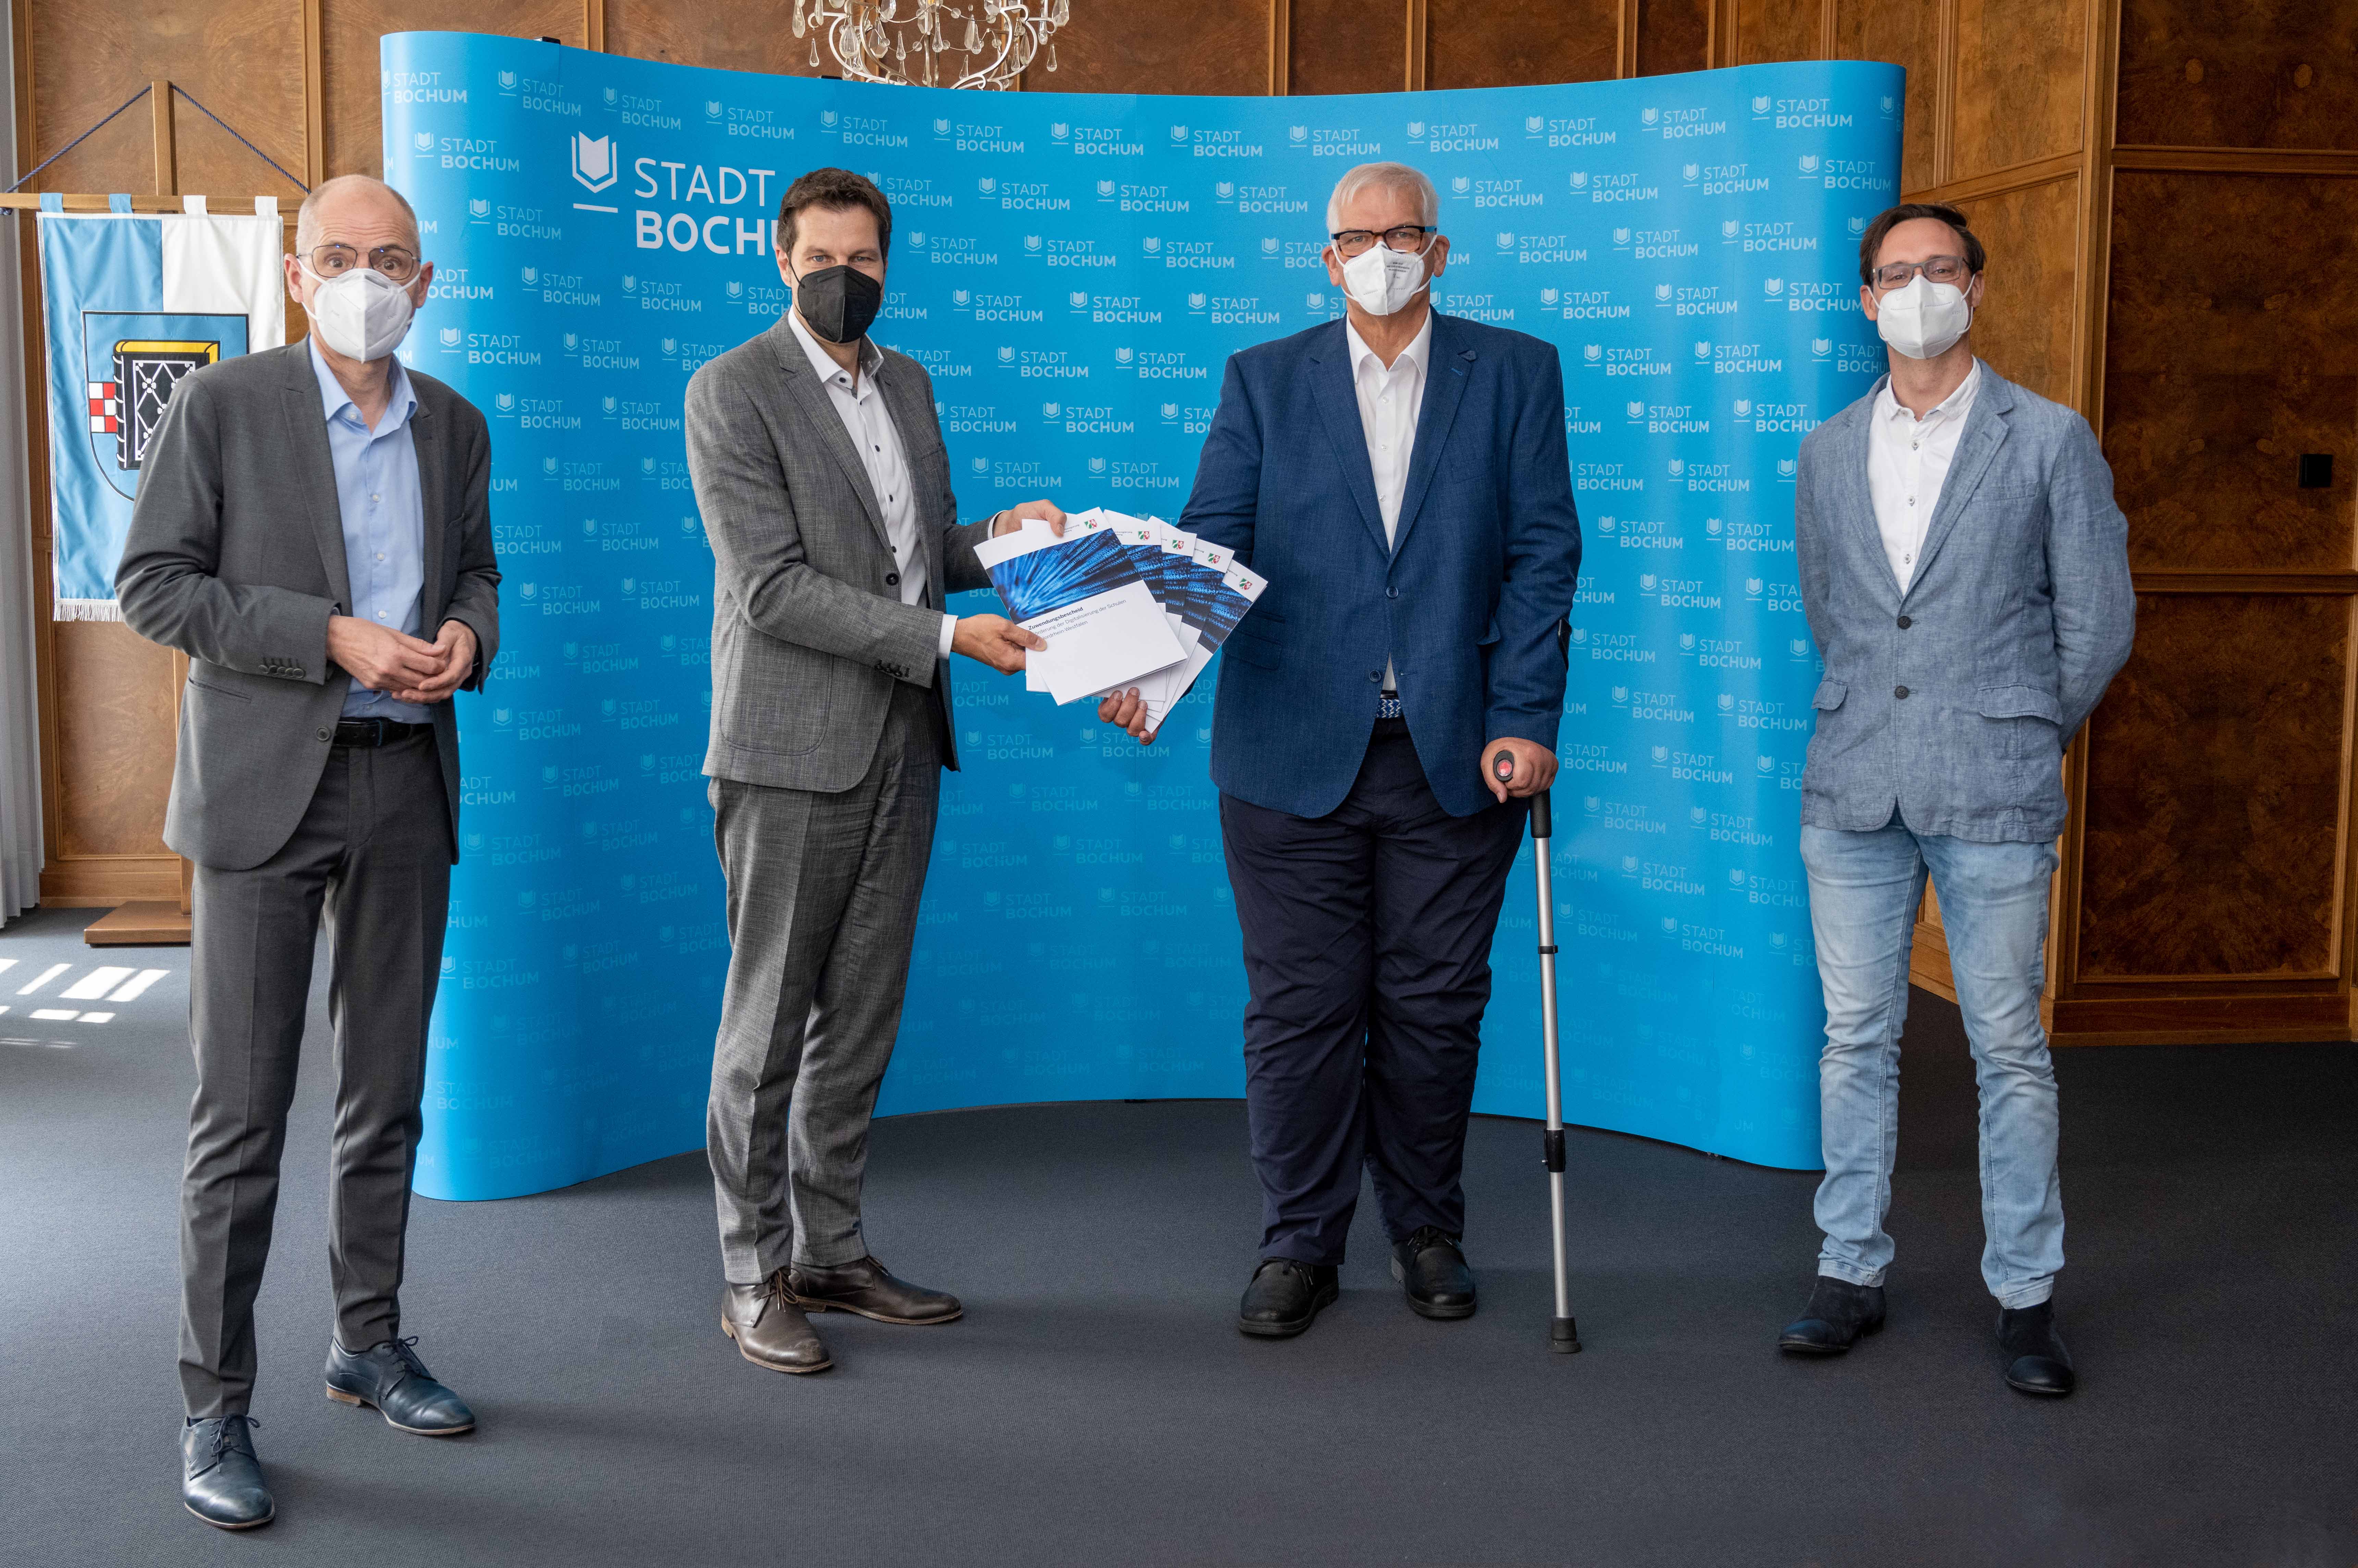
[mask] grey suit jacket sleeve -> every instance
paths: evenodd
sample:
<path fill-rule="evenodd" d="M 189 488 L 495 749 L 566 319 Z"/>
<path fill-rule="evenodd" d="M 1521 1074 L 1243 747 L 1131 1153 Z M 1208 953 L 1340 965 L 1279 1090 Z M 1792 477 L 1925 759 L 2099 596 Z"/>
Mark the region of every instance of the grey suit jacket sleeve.
<path fill-rule="evenodd" d="M 816 570 L 808 562 L 784 465 L 771 433 L 745 390 L 702 371 L 689 384 L 685 408 L 690 476 L 716 562 L 717 580 L 741 608 L 748 623 L 767 636 L 871 665 L 918 686 L 931 686 L 938 654 L 942 613 L 870 592 Z"/>
<path fill-rule="evenodd" d="M 2130 654 L 2134 635 L 2136 603 L 2126 551 L 2126 519 L 2114 500 L 2112 471 L 2090 427 L 2078 416 L 2071 416 L 2055 458 L 2050 488 L 2046 547 L 2058 667 L 2061 734 L 2067 741 L 2083 724 Z"/>
<path fill-rule="evenodd" d="M 460 557 L 456 577 L 443 613 L 444 621 L 458 620 L 473 633 L 477 644 L 476 661 L 463 689 L 481 690 L 497 654 L 499 636 L 497 589 L 503 576 L 497 569 L 488 500 L 492 456 L 488 431 L 481 414 L 471 406 L 453 399 L 453 417 L 461 424 L 455 459 L 464 475 L 462 510 L 456 522 L 460 535 Z"/>
<path fill-rule="evenodd" d="M 219 578 L 224 492 L 219 431 L 220 408 L 211 389 L 201 380 L 189 379 L 177 389 L 150 449 L 116 576 L 117 599 L 125 621 L 135 633 L 206 662 L 244 674 L 322 683 L 334 674 L 326 651 L 327 622 L 340 609 L 328 599 L 275 586 L 229 583 Z"/>

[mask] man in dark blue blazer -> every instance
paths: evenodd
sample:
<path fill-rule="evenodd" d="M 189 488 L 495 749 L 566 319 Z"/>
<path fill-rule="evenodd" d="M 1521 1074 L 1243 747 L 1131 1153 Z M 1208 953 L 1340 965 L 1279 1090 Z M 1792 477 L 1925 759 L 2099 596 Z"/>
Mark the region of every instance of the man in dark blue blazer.
<path fill-rule="evenodd" d="M 1463 1255 L 1462 1152 L 1491 976 L 1487 954 L 1531 796 L 1552 784 L 1566 669 L 1557 630 L 1574 603 L 1581 544 L 1569 474 L 1562 376 L 1555 349 L 1531 337 L 1437 313 L 1429 297 L 1449 255 L 1431 181 L 1406 165 L 1373 163 L 1346 173 L 1328 205 L 1328 276 L 1348 297 L 1347 317 L 1233 356 L 1182 525 L 1228 548 L 1269 584 L 1225 646 L 1210 759 L 1250 989 L 1244 1033 L 1252 1153 L 1264 1195 L 1262 1258 L 1241 1303 L 1239 1329 L 1267 1338 L 1299 1335 L 1333 1299 L 1364 1166 L 1369 1171 L 1409 1305 L 1432 1319 L 1470 1316 L 1476 1293 Z M 1106 700 L 1102 716 L 1146 738 L 1135 693 Z"/>

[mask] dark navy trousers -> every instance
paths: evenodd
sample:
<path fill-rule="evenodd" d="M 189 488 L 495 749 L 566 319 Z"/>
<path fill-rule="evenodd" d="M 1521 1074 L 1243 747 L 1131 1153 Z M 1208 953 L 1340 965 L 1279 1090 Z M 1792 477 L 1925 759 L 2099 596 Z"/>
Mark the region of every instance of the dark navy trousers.
<path fill-rule="evenodd" d="M 1490 946 L 1529 807 L 1520 799 L 1458 818 L 1438 805 L 1402 719 L 1379 719 L 1353 788 L 1326 816 L 1307 819 L 1222 795 L 1220 819 L 1250 992 L 1244 1026 L 1251 1152 L 1263 1192 L 1263 1257 L 1340 1264 L 1365 1166 L 1372 1176 L 1386 1234 L 1395 1242 L 1429 1225 L 1456 1238 L 1464 1233 L 1463 1150 L 1477 1063 L 1480 1022 L 1491 990 Z"/>

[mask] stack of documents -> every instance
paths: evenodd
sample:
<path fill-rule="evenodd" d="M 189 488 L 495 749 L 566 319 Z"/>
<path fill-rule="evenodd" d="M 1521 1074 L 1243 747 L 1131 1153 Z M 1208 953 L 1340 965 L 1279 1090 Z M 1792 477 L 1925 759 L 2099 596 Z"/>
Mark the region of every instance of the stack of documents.
<path fill-rule="evenodd" d="M 1145 703 L 1150 734 L 1161 724 L 1266 586 L 1264 579 L 1232 560 L 1225 549 L 1161 521 L 1098 509 L 1068 515 L 1064 535 L 1032 519 L 1019 532 L 984 542 L 976 551 L 1013 620 L 1044 638 L 1049 646 L 1026 654 L 1026 687 L 1048 691 L 1057 704 L 1135 687 Z"/>

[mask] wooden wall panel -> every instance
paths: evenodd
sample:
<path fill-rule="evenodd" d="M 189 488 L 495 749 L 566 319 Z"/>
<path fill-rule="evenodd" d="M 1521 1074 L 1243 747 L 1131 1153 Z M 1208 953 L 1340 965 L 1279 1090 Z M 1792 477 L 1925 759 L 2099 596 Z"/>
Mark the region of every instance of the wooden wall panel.
<path fill-rule="evenodd" d="M 277 7 L 251 4 L 124 6 L 82 0 L 46 0 L 26 14 L 26 30 L 34 83 L 34 144 L 19 160 L 27 169 L 77 136 L 152 79 L 172 79 L 283 165 L 300 173 L 303 160 L 303 63 L 299 28 Z M 144 101 L 44 172 L 35 189 L 151 192 L 157 189 L 149 104 Z M 176 142 L 181 189 L 228 195 L 300 194 L 199 112 L 182 102 L 175 106 Z"/>
<path fill-rule="evenodd" d="M 118 622 L 56 622 L 52 644 L 57 683 L 59 816 L 56 842 L 60 857 L 162 855 L 161 828 L 175 754 L 173 662 L 169 652 L 140 638 Z"/>
<path fill-rule="evenodd" d="M 2106 351 L 2105 443 L 2131 524 L 2132 559 L 2139 567 L 2336 568 L 2353 566 L 2353 497 L 2358 490 L 2358 286 L 2346 254 L 2358 225 L 2358 180 L 2125 171 L 2115 177 L 2112 288 Z M 2300 452 L 2337 454 L 2331 489 L 2297 489 L 2297 457 Z"/>
<path fill-rule="evenodd" d="M 1958 179 L 2078 150 L 2083 109 L 2085 0 L 1957 0 L 1952 165 L 1946 178 Z"/>
<path fill-rule="evenodd" d="M 673 0 L 603 0 L 607 50 L 617 55 L 716 69 L 803 76 L 835 72 L 838 69 L 820 43 L 820 65 L 809 60 L 814 37 L 794 37 L 788 6 L 778 0 L 698 0 L 692 5 Z"/>
<path fill-rule="evenodd" d="M 1185 5 L 1073 5 L 1073 25 L 1057 34 L 1058 70 L 1051 75 L 1038 60 L 1026 73 L 1026 86 L 1043 91 L 1189 94 L 1266 94 L 1269 86 L 1268 0 L 1188 0 Z M 1372 31 L 1390 28 L 1394 76 L 1386 85 L 1398 88 L 1403 23 L 1391 5 L 1366 18 Z"/>
<path fill-rule="evenodd" d="M 1637 74 L 1643 76 L 1699 70 L 1708 68 L 1712 0 L 1639 0 Z"/>
<path fill-rule="evenodd" d="M 2125 0 L 2120 28 L 2118 134 L 2121 143 L 2259 147 L 2358 147 L 2358 0 Z"/>
<path fill-rule="evenodd" d="M 554 38 L 577 48 L 586 45 L 586 13 L 581 0 L 321 0 L 326 167 L 329 173 L 383 173 L 381 140 L 380 38 L 386 32 L 446 30 Z M 290 37 L 297 33 L 290 5 L 273 12 Z M 178 0 L 181 4 L 201 4 L 201 0 Z M 254 0 L 241 2 L 263 9 Z"/>
<path fill-rule="evenodd" d="M 1297 94 L 1401 91 L 1404 85 L 1407 39 L 1405 6 L 1398 4 L 1370 5 L 1365 0 L 1292 0 L 1288 92 Z"/>
<path fill-rule="evenodd" d="M 2147 596 L 2140 598 L 2136 651 L 2093 722 L 2085 814 L 2087 849 L 2080 935 L 2080 978 L 2091 981 L 2142 977 L 2311 975 L 2338 968 L 2342 753 L 2351 600 L 2330 595 Z"/>
<path fill-rule="evenodd" d="M 1907 72 L 1903 122 L 1902 191 L 1916 192 L 1935 182 L 1935 119 L 1940 111 L 1939 61 L 1941 53 L 1938 7 L 1917 0 L 1851 0 L 1837 6 L 1834 41 L 1837 59 L 1881 60 L 1901 65 Z"/>
<path fill-rule="evenodd" d="M 1812 59 L 1820 57 L 1824 9 L 1820 0 L 1739 0 L 1736 7 L 1737 62 L 1743 64 Z"/>
<path fill-rule="evenodd" d="M 1614 78 L 1617 70 L 1620 0 L 1485 0 L 1479 5 L 1441 5 L 1431 8 L 1427 86 L 1436 89 L 1590 81 Z"/>
<path fill-rule="evenodd" d="M 1984 307 L 1973 326 L 1976 351 L 2008 378 L 2054 401 L 2072 403 L 2076 346 L 2073 326 L 2077 286 L 2078 179 L 2066 178 L 1958 203 L 1988 251 L 1988 279 Z"/>

